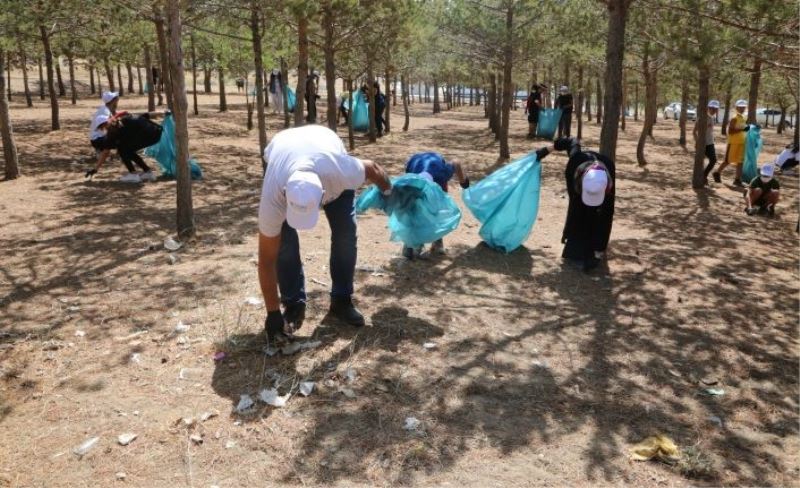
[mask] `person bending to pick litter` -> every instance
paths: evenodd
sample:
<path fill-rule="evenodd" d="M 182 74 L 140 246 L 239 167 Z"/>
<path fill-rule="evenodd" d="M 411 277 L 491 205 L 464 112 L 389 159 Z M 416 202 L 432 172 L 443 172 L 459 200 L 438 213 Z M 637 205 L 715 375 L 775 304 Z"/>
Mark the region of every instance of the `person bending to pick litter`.
<path fill-rule="evenodd" d="M 574 138 L 559 138 L 552 147 L 556 150 L 568 152 L 569 159 L 565 171 L 565 177 L 569 199 L 568 211 L 561 242 L 565 244 L 562 258 L 581 262 L 584 271 L 589 271 L 598 266 L 600 260 L 604 258 L 610 237 L 613 222 L 615 193 L 614 183 L 615 177 L 615 163 L 609 158 L 596 152 L 582 150 L 579 141 Z M 539 151 L 540 159 L 548 153 Z"/>
<path fill-rule="evenodd" d="M 435 152 L 425 152 L 412 155 L 406 165 L 405 173 L 411 173 L 423 175 L 428 175 L 432 181 L 439 185 L 446 194 L 448 191 L 448 182 L 456 176 L 462 189 L 467 189 L 470 185 L 470 181 L 465 172 L 461 163 L 455 160 L 451 163 L 446 161 L 443 155 Z M 404 246 L 401 254 L 408 259 L 412 259 L 421 254 L 422 248 L 415 249 Z M 439 239 L 431 244 L 431 254 L 444 254 L 444 249 L 443 240 Z"/>
<path fill-rule="evenodd" d="M 110 92 L 108 91 L 103 93 L 101 98 L 103 102 L 97 109 L 92 117 L 90 128 L 90 143 L 98 154 L 101 150 L 98 146 L 100 142 L 99 140 L 105 136 L 106 125 L 111 117 L 115 115 L 119 100 L 119 96 L 117 92 Z"/>
<path fill-rule="evenodd" d="M 367 180 L 377 185 L 385 196 L 391 194 L 391 183 L 382 167 L 372 161 L 358 159 L 348 155 L 341 140 L 336 133 L 318 124 L 279 131 L 264 152 L 267 169 L 264 177 L 259 212 L 259 280 L 267 311 L 265 329 L 268 341 L 291 338 L 291 333 L 301 327 L 305 317 L 306 299 L 304 276 L 297 231 L 310 230 L 316 225 L 321 208 L 325 213 L 331 229 L 330 271 L 332 280 L 330 314 L 349 325 L 364 326 L 364 317 L 352 303 L 353 284 L 357 252 L 355 208 L 354 204 L 355 190 Z"/>
<path fill-rule="evenodd" d="M 100 116 L 101 127 L 106 127 L 106 135 L 94 140 L 93 145 L 100 151 L 95 168 L 86 171 L 86 177 L 92 177 L 98 172 L 108 157 L 112 149 L 117 149 L 119 155 L 129 172 L 121 177 L 120 181 L 127 183 L 139 183 L 143 181 L 155 181 L 155 175 L 137 152 L 158 143 L 162 134 L 162 127 L 150 120 L 151 114 L 132 115 L 126 113 L 110 118 L 104 119 Z M 135 171 L 134 162 L 142 171 L 141 175 Z"/>
<path fill-rule="evenodd" d="M 741 178 L 745 154 L 745 148 L 746 136 L 745 134 L 749 129 L 744 116 L 744 112 L 747 107 L 747 100 L 739 99 L 735 105 L 736 113 L 729 123 L 727 135 L 728 135 L 728 143 L 725 159 L 717 171 L 713 173 L 714 182 L 721 183 L 721 172 L 730 164 L 734 165 L 736 170 L 735 178 L 733 182 L 734 186 L 742 186 Z"/>
<path fill-rule="evenodd" d="M 780 195 L 779 193 L 780 187 L 778 180 L 774 178 L 775 165 L 771 163 L 763 165 L 760 169 L 759 175 L 750 182 L 745 194 L 745 198 L 747 206 L 745 210 L 747 214 L 752 216 L 762 210 L 766 210 L 770 216 L 774 216 L 775 212 L 775 205 L 778 203 Z"/>

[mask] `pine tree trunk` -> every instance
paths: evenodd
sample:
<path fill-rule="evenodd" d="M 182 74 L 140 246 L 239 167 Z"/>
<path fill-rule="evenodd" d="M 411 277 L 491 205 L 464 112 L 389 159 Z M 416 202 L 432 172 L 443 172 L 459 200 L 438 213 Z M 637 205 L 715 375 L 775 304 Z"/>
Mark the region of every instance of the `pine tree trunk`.
<path fill-rule="evenodd" d="M 31 92 L 30 93 L 27 65 L 27 59 L 24 50 L 22 46 L 21 40 L 18 36 L 17 41 L 18 53 L 20 60 L 23 77 L 23 81 L 26 103 L 27 107 L 33 107 Z"/>
<path fill-rule="evenodd" d="M 348 117 L 348 138 L 349 150 L 352 151 L 355 149 L 354 134 L 353 122 L 352 111 Z M 347 79 L 347 86 L 346 90 L 348 94 L 348 107 L 353 107 L 353 82 L 351 79 Z"/>
<path fill-rule="evenodd" d="M 39 29 L 45 57 L 45 63 L 47 74 L 47 82 L 51 108 L 51 129 L 54 131 L 60 129 L 59 112 L 59 108 L 57 94 L 55 90 L 54 80 L 53 57 L 50 45 L 50 38 L 46 27 L 40 23 Z"/>
<path fill-rule="evenodd" d="M 397 90 L 398 80 L 396 75 L 392 81 L 391 87 L 392 86 L 393 87 L 391 92 L 392 98 L 393 101 L 392 106 L 396 107 L 397 105 Z"/>
<path fill-rule="evenodd" d="M 77 94 L 75 78 L 74 59 L 71 53 L 68 57 L 68 70 L 70 88 L 71 100 L 71 105 L 76 105 L 77 101 Z"/>
<path fill-rule="evenodd" d="M 115 91 L 115 82 L 112 68 L 107 58 L 104 62 L 104 66 L 108 83 L 109 91 Z M 100 94 L 102 95 L 102 91 Z"/>
<path fill-rule="evenodd" d="M 585 89 L 586 89 L 585 109 L 586 109 L 587 122 L 591 122 L 592 118 L 592 90 L 591 75 L 587 76 L 586 85 Z"/>
<path fill-rule="evenodd" d="M 407 79 L 407 75 L 403 74 L 401 77 L 401 83 L 402 101 L 404 113 L 404 119 L 403 132 L 408 131 L 410 123 L 409 101 L 408 84 Z"/>
<path fill-rule="evenodd" d="M 165 30 L 164 20 L 159 13 L 154 20 L 156 31 L 157 39 L 159 47 L 159 54 L 161 69 L 161 84 L 166 95 L 167 106 L 172 109 L 174 91 L 171 85 L 171 73 L 169 69 L 168 62 L 169 51 L 167 46 L 167 42 Z"/>
<path fill-rule="evenodd" d="M 96 93 L 95 78 L 95 68 L 93 63 L 92 63 L 88 65 L 88 69 L 90 80 L 90 94 L 93 95 Z"/>
<path fill-rule="evenodd" d="M 99 96 L 101 96 L 103 92 L 102 81 L 102 76 L 100 70 L 100 69 L 99 65 L 96 69 L 97 90 L 98 97 Z"/>
<path fill-rule="evenodd" d="M 138 85 L 138 92 L 139 96 L 144 94 L 144 89 L 142 77 L 141 72 L 141 67 L 137 65 L 136 68 L 137 79 Z"/>
<path fill-rule="evenodd" d="M 369 108 L 369 121 L 368 138 L 370 142 L 376 142 L 377 138 L 376 129 L 376 116 L 375 97 L 374 80 L 375 80 L 373 64 L 373 53 L 369 48 L 367 51 L 367 81 Z"/>
<path fill-rule="evenodd" d="M 9 50 L 6 54 L 7 58 L 6 71 L 7 69 L 7 101 L 10 102 L 12 101 L 11 73 L 11 53 Z"/>
<path fill-rule="evenodd" d="M 177 208 L 177 233 L 180 238 L 187 238 L 195 235 L 195 225 L 193 213 L 191 176 L 189 162 L 189 139 L 187 115 L 188 109 L 185 86 L 183 55 L 181 43 L 181 23 L 179 5 L 179 0 L 167 0 L 166 14 L 169 32 L 170 46 L 169 50 L 170 86 L 172 90 L 172 108 L 175 125 L 175 140 L 177 152 L 176 164 Z"/>
<path fill-rule="evenodd" d="M 652 111 L 657 111 L 657 93 L 656 88 L 657 72 L 650 67 L 650 47 L 649 43 L 645 43 L 643 48 L 642 65 L 642 70 L 645 86 L 645 104 L 644 121 L 637 145 L 637 162 L 640 167 L 645 167 L 647 163 L 644 152 L 646 141 L 652 130 L 652 126 L 655 121 L 655 115 Z"/>
<path fill-rule="evenodd" d="M 514 5 L 507 7 L 506 16 L 506 40 L 504 52 L 503 75 L 503 100 L 501 118 L 501 127 L 499 155 L 501 159 L 506 160 L 510 158 L 509 137 L 510 112 L 512 97 L 513 43 L 513 23 Z"/>
<path fill-rule="evenodd" d="M 601 83 L 601 79 L 599 75 L 595 80 L 596 84 L 595 88 L 596 92 L 596 124 L 602 124 L 603 104 L 603 91 Z"/>
<path fill-rule="evenodd" d="M 4 159 L 4 176 L 6 180 L 16 179 L 20 176 L 17 151 L 14 139 L 12 123 L 9 114 L 9 107 L 5 98 L 0 95 L 0 140 L 2 140 Z M 5 89 L 4 64 L 6 63 L 4 52 L 0 49 L 0 94 L 4 93 Z"/>
<path fill-rule="evenodd" d="M 291 123 L 291 119 L 289 110 L 288 105 L 288 66 L 285 60 L 282 56 L 280 61 L 281 65 L 281 78 L 283 99 L 284 119 L 284 128 L 289 128 Z"/>
<path fill-rule="evenodd" d="M 219 112 L 225 112 L 229 109 L 227 107 L 226 88 L 224 76 L 224 71 L 221 65 L 218 68 L 219 95 Z"/>
<path fill-rule="evenodd" d="M 682 147 L 686 148 L 686 132 L 688 116 L 688 102 L 689 98 L 688 89 L 688 80 L 686 77 L 682 77 L 681 84 L 681 110 L 679 118 L 679 143 Z M 699 112 L 703 110 L 698 110 Z"/>
<path fill-rule="evenodd" d="M 439 88 L 438 81 L 434 76 L 433 81 L 433 113 L 436 114 L 441 112 L 439 97 Z"/>
<path fill-rule="evenodd" d="M 695 143 L 695 152 L 692 182 L 693 188 L 698 189 L 703 188 L 705 184 L 704 166 L 706 134 L 708 118 L 708 111 L 700 108 L 707 107 L 709 98 L 710 70 L 706 65 L 702 64 L 698 68 L 698 90 L 699 94 L 697 108 L 697 129 L 698 133 Z M 685 104 L 682 108 L 682 112 L 684 112 Z"/>
<path fill-rule="evenodd" d="M 127 88 L 130 95 L 134 95 L 134 78 L 132 68 L 130 61 L 125 63 L 127 75 Z"/>
<path fill-rule="evenodd" d="M 489 129 L 496 135 L 499 131 L 498 122 L 496 117 L 497 91 L 496 75 L 493 70 L 489 75 L 489 84 L 490 82 L 489 94 L 486 106 L 489 118 Z"/>
<path fill-rule="evenodd" d="M 639 118 L 639 106 L 640 102 L 639 97 L 639 85 L 638 81 L 636 81 L 634 87 L 635 96 L 634 115 L 634 121 L 638 122 Z"/>
<path fill-rule="evenodd" d="M 616 155 L 616 151 L 619 127 L 620 108 L 622 103 L 622 87 L 623 65 L 625 49 L 625 30 L 628 10 L 631 0 L 608 0 L 607 5 L 609 13 L 609 20 L 606 50 L 606 73 L 605 77 L 606 89 L 603 112 L 604 112 L 603 123 L 601 131 L 599 152 L 614 160 Z"/>
<path fill-rule="evenodd" d="M 334 19 L 332 4 L 332 0 L 326 0 L 323 5 L 323 18 L 324 40 L 323 49 L 324 53 L 325 73 L 327 97 L 327 124 L 330 129 L 336 131 L 338 108 L 335 85 L 336 74 L 335 69 L 335 55 L 334 44 L 335 40 Z"/>
<path fill-rule="evenodd" d="M 296 104 L 294 116 L 296 128 L 305 124 L 305 106 L 306 84 L 308 72 L 308 19 L 305 15 L 298 19 L 298 83 L 296 91 Z"/>
<path fill-rule="evenodd" d="M 267 136 L 266 115 L 264 99 L 263 59 L 261 31 L 262 25 L 261 12 L 257 0 L 252 0 L 251 5 L 251 14 L 250 23 L 254 61 L 256 87 L 256 102 L 257 124 L 259 143 L 259 158 L 262 162 L 263 169 L 266 170 L 266 163 L 263 158 L 264 152 L 267 146 Z M 221 65 L 219 70 L 220 78 L 220 100 L 222 106 L 224 87 Z"/>
<path fill-rule="evenodd" d="M 777 134 L 781 134 L 784 132 L 786 121 L 786 113 L 787 107 L 785 103 L 779 103 L 779 108 L 781 113 L 779 121 L 777 127 Z"/>
<path fill-rule="evenodd" d="M 155 91 L 158 89 L 155 87 L 152 69 L 153 68 L 149 44 L 144 44 L 144 59 L 146 83 L 148 88 L 147 92 L 148 102 L 148 111 L 151 112 L 155 111 Z"/>
<path fill-rule="evenodd" d="M 728 125 L 730 118 L 730 108 L 732 101 L 732 95 L 733 81 L 729 79 L 727 86 L 725 94 L 723 118 L 721 124 L 721 131 L 722 135 L 727 135 L 727 131 Z"/>
<path fill-rule="evenodd" d="M 582 117 L 582 113 L 584 104 L 583 73 L 583 65 L 578 65 L 578 98 L 576 106 L 577 136 L 576 137 L 580 140 L 582 137 L 583 124 Z"/>
<path fill-rule="evenodd" d="M 37 59 L 38 64 L 39 84 L 39 95 L 41 100 L 45 100 L 45 84 L 43 72 L 43 63 L 42 58 L 40 55 Z"/>
<path fill-rule="evenodd" d="M 191 69 L 192 73 L 193 99 L 193 112 L 195 116 L 199 115 L 198 101 L 197 78 L 196 53 L 195 43 L 195 39 L 193 34 L 190 35 L 191 49 L 191 61 L 192 65 Z"/>
<path fill-rule="evenodd" d="M 58 91 L 58 97 L 66 97 L 66 90 L 65 85 L 63 81 L 61 70 L 61 64 L 59 56 L 54 56 L 54 64 L 56 75 Z"/>
<path fill-rule="evenodd" d="M 757 107 L 759 88 L 760 84 L 762 60 L 759 57 L 754 60 L 752 71 L 750 78 L 750 83 L 748 103 L 748 109 L 747 124 L 757 124 L 756 117 Z"/>
<path fill-rule="evenodd" d="M 620 127 L 622 131 L 626 131 L 626 122 L 627 100 L 627 74 L 623 69 L 622 80 L 622 96 L 621 100 L 620 121 Z"/>
<path fill-rule="evenodd" d="M 212 71 L 210 67 L 205 66 L 204 69 L 204 93 L 208 94 L 212 92 L 212 88 L 211 75 Z"/>
<path fill-rule="evenodd" d="M 385 106 L 384 125 L 384 133 L 390 133 L 390 127 L 391 105 L 389 97 L 391 96 L 391 89 L 390 72 L 388 68 L 385 71 L 384 89 L 384 93 L 386 100 Z"/>
<path fill-rule="evenodd" d="M 117 75 L 118 79 L 119 92 L 120 96 L 124 96 L 125 93 L 123 81 L 121 67 L 122 66 L 118 63 L 116 66 Z"/>

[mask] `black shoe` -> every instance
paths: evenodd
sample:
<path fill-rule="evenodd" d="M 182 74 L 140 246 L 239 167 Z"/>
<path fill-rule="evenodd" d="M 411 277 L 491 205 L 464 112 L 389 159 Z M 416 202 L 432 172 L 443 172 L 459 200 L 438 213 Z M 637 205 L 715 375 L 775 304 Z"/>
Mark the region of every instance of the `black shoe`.
<path fill-rule="evenodd" d="M 329 312 L 329 314 L 349 325 L 360 327 L 365 325 L 365 320 L 363 315 L 354 306 L 350 297 L 343 298 L 341 297 L 338 298 L 332 297 Z"/>
<path fill-rule="evenodd" d="M 406 247 L 404 246 L 402 250 L 402 256 L 409 260 L 413 260 L 414 258 L 414 249 L 410 247 Z"/>
<path fill-rule="evenodd" d="M 770 217 L 774 217 L 775 215 L 775 208 L 774 204 L 772 204 L 767 206 L 767 210 L 769 218 Z"/>
<path fill-rule="evenodd" d="M 285 321 L 292 333 L 294 333 L 302 327 L 305 318 L 306 306 L 305 302 L 297 302 L 299 303 L 290 304 L 285 307 L 284 316 Z"/>
<path fill-rule="evenodd" d="M 716 172 L 715 171 L 712 175 L 715 183 L 721 183 L 721 177 L 720 173 Z"/>

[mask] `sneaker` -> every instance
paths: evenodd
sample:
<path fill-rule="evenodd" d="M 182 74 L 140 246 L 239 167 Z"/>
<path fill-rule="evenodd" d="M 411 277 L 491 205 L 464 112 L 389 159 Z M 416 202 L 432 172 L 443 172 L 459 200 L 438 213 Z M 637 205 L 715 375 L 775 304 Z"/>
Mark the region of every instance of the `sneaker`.
<path fill-rule="evenodd" d="M 120 177 L 119 181 L 125 183 L 141 183 L 141 179 L 138 173 L 127 173 Z"/>
<path fill-rule="evenodd" d="M 294 333 L 302 327 L 305 318 L 306 306 L 305 302 L 297 302 L 299 303 L 290 304 L 285 307 L 284 316 L 285 321 L 292 333 Z"/>
<path fill-rule="evenodd" d="M 775 205 L 773 204 L 771 204 L 767 206 L 767 212 L 769 217 L 774 217 L 775 215 Z"/>
<path fill-rule="evenodd" d="M 360 327 L 365 325 L 365 321 L 364 317 L 356 308 L 353 304 L 351 297 L 332 297 L 329 312 L 329 314 L 338 319 L 351 326 Z"/>
<path fill-rule="evenodd" d="M 712 175 L 715 183 L 721 183 L 721 177 L 720 173 L 716 172 L 715 171 Z"/>
<path fill-rule="evenodd" d="M 148 181 L 151 182 L 156 181 L 156 176 L 152 171 L 148 171 L 143 173 L 139 176 L 142 182 Z"/>
<path fill-rule="evenodd" d="M 758 213 L 758 208 L 754 207 L 750 208 L 746 208 L 745 211 L 747 215 L 751 216 L 756 215 L 757 211 Z"/>

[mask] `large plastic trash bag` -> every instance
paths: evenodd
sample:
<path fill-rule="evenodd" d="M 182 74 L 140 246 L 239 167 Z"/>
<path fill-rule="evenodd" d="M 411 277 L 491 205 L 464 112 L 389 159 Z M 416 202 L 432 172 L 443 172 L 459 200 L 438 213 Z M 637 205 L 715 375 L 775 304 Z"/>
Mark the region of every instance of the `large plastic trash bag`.
<path fill-rule="evenodd" d="M 175 129 L 173 115 L 167 114 L 162 125 L 162 134 L 159 142 L 145 149 L 144 154 L 155 159 L 158 163 L 162 174 L 169 178 L 175 178 L 177 173 L 176 167 L 177 151 L 175 144 Z M 197 180 L 202 179 L 203 173 L 201 168 L 195 159 L 190 159 L 191 178 Z"/>
<path fill-rule="evenodd" d="M 296 97 L 295 93 L 291 88 L 287 87 L 287 107 L 288 111 L 293 113 L 295 111 L 296 103 Z"/>
<path fill-rule="evenodd" d="M 457 228 L 461 218 L 461 211 L 449 195 L 442 190 L 437 184 L 426 178 L 415 174 L 405 174 L 392 180 L 392 191 L 390 197 L 384 197 L 378 187 L 374 185 L 362 193 L 356 201 L 356 209 L 359 214 L 373 208 L 384 211 L 389 217 L 388 226 L 391 232 L 391 241 L 401 242 L 408 247 L 418 247 L 442 238 Z"/>
<path fill-rule="evenodd" d="M 562 113 L 562 109 L 540 109 L 536 134 L 539 137 L 552 140 L 556 132 Z"/>
<path fill-rule="evenodd" d="M 742 177 L 743 181 L 748 183 L 758 176 L 758 157 L 762 148 L 763 142 L 760 133 L 760 128 L 755 125 L 751 125 L 747 133 L 745 143 L 745 156 L 742 171 Z"/>
<path fill-rule="evenodd" d="M 361 90 L 357 90 L 353 95 L 353 106 L 351 119 L 353 126 L 353 130 L 361 132 L 365 132 L 369 130 L 369 105 L 365 95 Z"/>
<path fill-rule="evenodd" d="M 539 202 L 541 178 L 541 164 L 534 152 L 507 165 L 491 174 L 462 193 L 464 202 L 473 214 L 481 223 L 480 235 L 489 246 L 506 253 L 510 253 L 520 246 L 528 237 L 536 220 Z"/>

